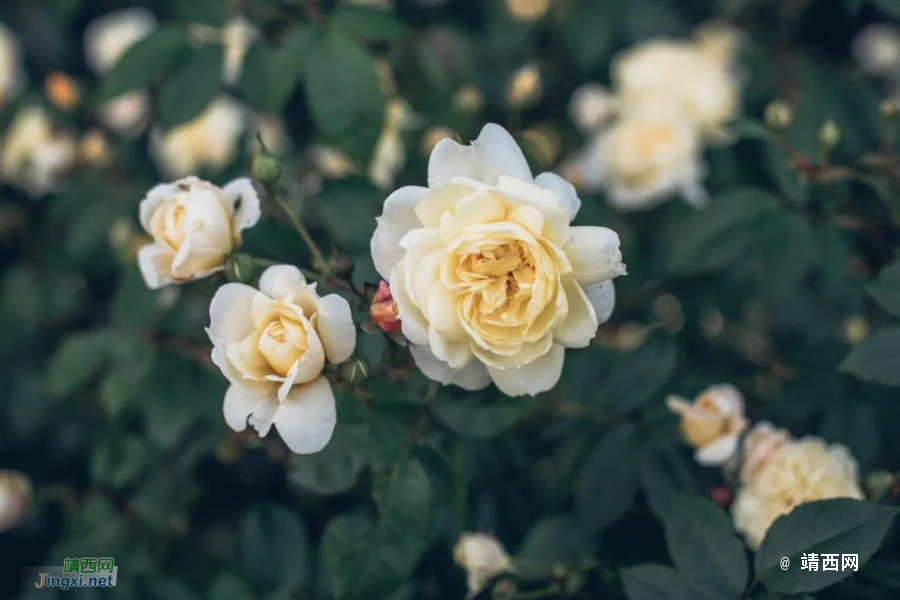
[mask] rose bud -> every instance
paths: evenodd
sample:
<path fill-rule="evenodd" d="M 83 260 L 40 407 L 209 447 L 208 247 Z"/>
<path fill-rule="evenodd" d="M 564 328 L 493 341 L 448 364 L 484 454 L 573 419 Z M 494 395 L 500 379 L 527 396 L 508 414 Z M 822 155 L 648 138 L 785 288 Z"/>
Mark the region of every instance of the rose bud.
<path fill-rule="evenodd" d="M 377 327 L 388 333 L 394 333 L 401 331 L 401 322 L 398 318 L 398 307 L 392 295 L 391 290 L 387 282 L 381 281 L 372 302 L 370 309 L 370 316 Z"/>

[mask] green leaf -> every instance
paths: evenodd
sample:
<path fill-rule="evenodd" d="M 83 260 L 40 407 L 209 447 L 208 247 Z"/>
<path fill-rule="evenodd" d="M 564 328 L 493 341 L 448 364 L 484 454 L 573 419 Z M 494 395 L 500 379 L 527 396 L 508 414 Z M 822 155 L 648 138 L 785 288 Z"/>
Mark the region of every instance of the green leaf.
<path fill-rule="evenodd" d="M 623 425 L 606 434 L 593 450 L 585 461 L 575 482 L 574 488 L 575 502 L 580 518 L 591 531 L 599 531 L 623 515 L 631 506 L 639 488 L 637 442 L 634 428 L 629 425 Z"/>
<path fill-rule="evenodd" d="M 327 142 L 334 144 L 357 160 L 367 162 L 381 133 L 384 111 L 384 100 L 372 58 L 354 42 L 339 34 L 318 32 L 310 44 L 306 87 L 307 99 L 314 122 Z"/>
<path fill-rule="evenodd" d="M 199 22 L 218 27 L 225 25 L 229 14 L 230 3 L 226 0 L 182 0 L 174 3 L 174 12 L 176 17 L 182 21 L 191 22 Z"/>
<path fill-rule="evenodd" d="M 766 142 L 773 142 L 776 138 L 772 132 L 764 123 L 748 118 L 741 118 L 729 124 L 729 131 L 735 136 L 740 139 L 748 139 Z"/>
<path fill-rule="evenodd" d="M 181 581 L 168 577 L 155 574 L 151 576 L 141 576 L 137 587 L 139 600 L 200 600 L 200 596 L 191 590 L 188 586 Z"/>
<path fill-rule="evenodd" d="M 772 196 L 762 190 L 750 188 L 739 188 L 714 197 L 707 209 L 693 214 L 684 223 L 674 223 L 669 232 L 669 250 L 667 265 L 668 271 L 678 275 L 689 275 L 718 270 L 734 263 L 750 249 L 758 230 L 758 224 L 777 209 L 777 202 Z"/>
<path fill-rule="evenodd" d="M 398 17 L 389 11 L 363 6 L 345 6 L 336 10 L 329 18 L 329 28 L 341 33 L 350 38 L 369 43 L 376 42 L 391 42 L 399 39 L 407 35 L 408 29 Z"/>
<path fill-rule="evenodd" d="M 800 570 L 802 553 L 831 554 L 857 554 L 859 567 L 864 565 L 881 544 L 899 509 L 895 507 L 881 506 L 854 499 L 840 498 L 818 501 L 801 505 L 789 513 L 776 519 L 768 531 L 757 554 L 755 563 L 756 575 L 768 588 L 785 593 L 796 593 L 817 591 L 853 574 L 852 570 L 826 571 Z M 782 557 L 787 557 L 791 564 L 787 570 L 781 568 Z"/>
<path fill-rule="evenodd" d="M 900 0 L 868 0 L 870 4 L 889 16 L 900 19 Z"/>
<path fill-rule="evenodd" d="M 675 341 L 667 336 L 654 336 L 642 346 L 619 357 L 611 369 L 611 373 L 604 386 L 615 407 L 621 411 L 629 411 L 641 408 L 657 398 L 662 389 L 671 378 L 676 368 L 678 356 Z"/>
<path fill-rule="evenodd" d="M 698 496 L 679 496 L 673 501 L 671 509 L 664 522 L 669 553 L 679 572 L 702 597 L 712 600 L 725 597 L 738 598 L 744 591 L 748 575 L 748 564 L 743 542 L 736 536 L 731 520 L 725 512 L 709 500 Z"/>
<path fill-rule="evenodd" d="M 65 339 L 55 353 L 48 366 L 47 382 L 49 394 L 59 397 L 65 396 L 74 392 L 91 381 L 115 355 L 120 341 L 116 333 L 110 330 L 99 330 L 90 332 L 74 334 Z"/>
<path fill-rule="evenodd" d="M 338 421 L 332 439 L 322 451 L 312 455 L 297 455 L 290 457 L 288 465 L 288 479 L 290 483 L 300 488 L 320 494 L 329 495 L 345 492 L 354 486 L 360 473 L 367 463 L 367 457 L 361 452 L 360 438 L 366 434 L 359 432 L 359 427 L 352 427 Z"/>
<path fill-rule="evenodd" d="M 670 567 L 652 564 L 646 564 L 621 570 L 620 574 L 628 600 L 696 600 L 696 596 L 679 573 Z"/>
<path fill-rule="evenodd" d="M 106 439 L 99 444 L 91 456 L 90 473 L 92 480 L 111 487 L 115 489 L 119 489 L 135 481 L 142 471 L 148 464 L 148 448 L 141 438 L 134 436 L 126 436 Z"/>
<path fill-rule="evenodd" d="M 541 519 L 530 528 L 516 555 L 515 562 L 517 576 L 523 579 L 542 579 L 550 575 L 554 566 L 558 564 L 574 565 L 590 554 L 591 546 L 590 535 L 580 520 L 571 515 L 559 515 Z"/>
<path fill-rule="evenodd" d="M 183 27 L 175 26 L 163 26 L 129 48 L 116 65 L 103 79 L 98 96 L 99 101 L 108 100 L 135 89 L 147 87 L 157 81 L 187 52 L 189 45 L 189 35 Z"/>
<path fill-rule="evenodd" d="M 839 371 L 852 375 L 863 380 L 889 386 L 900 386 L 900 327 L 878 330 L 854 347 L 839 366 Z"/>
<path fill-rule="evenodd" d="M 284 587 L 289 589 L 306 580 L 307 535 L 303 522 L 296 514 L 285 508 L 274 505 L 262 505 L 252 508 L 248 513 L 243 524 L 240 549 L 244 571 L 251 582 L 263 589 L 272 590 Z"/>
<path fill-rule="evenodd" d="M 443 392 L 433 405 L 433 412 L 438 421 L 455 433 L 464 436 L 487 438 L 496 436 L 511 428 L 533 409 L 533 403 L 521 397 L 509 397 L 490 393 L 457 395 Z"/>
<path fill-rule="evenodd" d="M 385 597 L 405 583 L 417 564 L 427 544 L 432 523 L 432 487 L 427 473 L 421 463 L 414 459 L 399 464 L 391 470 L 377 477 L 374 483 L 373 495 L 379 514 L 377 521 L 373 521 L 367 514 L 358 512 L 339 515 L 326 526 L 322 544 L 322 559 L 334 594 L 339 600 L 364 599 Z"/>
<path fill-rule="evenodd" d="M 221 88 L 221 76 L 224 53 L 223 47 L 218 45 L 209 45 L 196 50 L 193 54 L 161 88 L 158 98 L 159 119 L 164 128 L 172 128 L 198 117 Z"/>
<path fill-rule="evenodd" d="M 779 188 L 784 196 L 790 199 L 793 203 L 802 205 L 807 203 L 809 195 L 809 178 L 792 164 L 791 160 L 784 148 L 780 145 L 773 143 L 764 148 L 764 161 L 774 182 Z"/>
<path fill-rule="evenodd" d="M 276 47 L 270 47 L 260 43 L 254 45 L 248 53 L 239 86 L 242 95 L 249 104 L 261 111 L 278 113 L 282 111 L 305 74 L 310 45 L 315 29 L 306 23 L 298 23 Z"/>
<path fill-rule="evenodd" d="M 882 270 L 874 283 L 866 287 L 868 294 L 874 298 L 881 308 L 896 317 L 900 318 L 900 261 L 896 261 Z"/>

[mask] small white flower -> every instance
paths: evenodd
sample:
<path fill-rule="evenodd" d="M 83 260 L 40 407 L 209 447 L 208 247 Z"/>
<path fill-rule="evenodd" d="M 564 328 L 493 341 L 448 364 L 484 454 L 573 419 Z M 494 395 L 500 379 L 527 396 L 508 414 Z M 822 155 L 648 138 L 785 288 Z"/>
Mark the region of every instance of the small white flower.
<path fill-rule="evenodd" d="M 22 62 L 21 46 L 17 36 L 4 24 L 0 22 L 0 108 L 21 89 L 25 77 Z"/>
<path fill-rule="evenodd" d="M 336 295 L 318 296 L 315 284 L 306 283 L 300 271 L 292 266 L 281 265 L 268 268 L 261 277 L 258 290 L 245 284 L 229 283 L 218 290 L 210 306 L 211 324 L 207 331 L 213 346 L 212 359 L 231 384 L 225 396 L 223 411 L 227 424 L 236 431 L 243 431 L 249 422 L 263 438 L 274 425 L 292 452 L 306 454 L 320 451 L 330 440 L 336 421 L 335 399 L 330 384 L 322 373 L 325 360 L 336 365 L 347 360 L 355 349 L 356 333 L 349 305 L 345 299 Z"/>
<path fill-rule="evenodd" d="M 852 53 L 860 68 L 869 75 L 887 78 L 900 79 L 900 28 L 893 25 L 883 23 L 870 25 L 861 31 L 854 40 L 852 46 Z"/>
<path fill-rule="evenodd" d="M 394 180 L 405 164 L 407 159 L 407 152 L 401 134 L 415 122 L 415 118 L 410 107 L 405 101 L 396 98 L 390 100 L 386 105 L 384 127 L 376 146 L 368 170 L 369 179 L 377 186 L 381 188 L 387 188 L 394 184 Z"/>
<path fill-rule="evenodd" d="M 13 529 L 20 524 L 31 502 L 32 496 L 32 487 L 30 481 L 21 473 L 8 470 L 0 470 L 0 533 Z"/>
<path fill-rule="evenodd" d="M 678 193 L 693 206 L 702 206 L 706 200 L 706 193 L 701 182 L 705 170 L 700 155 L 700 141 L 690 123 L 670 113 L 660 113 L 650 110 L 624 117 L 594 140 L 582 157 L 581 176 L 588 189 L 604 187 L 611 205 L 624 210 L 644 210 L 654 207 Z"/>
<path fill-rule="evenodd" d="M 241 76 L 246 55 L 252 45 L 259 35 L 259 30 L 248 20 L 242 16 L 230 20 L 222 31 L 222 40 L 225 50 L 223 66 L 223 80 L 230 85 L 237 83 Z"/>
<path fill-rule="evenodd" d="M 774 427 L 771 423 L 763 421 L 754 425 L 743 440 L 743 454 L 740 475 L 742 484 L 746 485 L 754 479 L 767 462 L 780 447 L 791 439 L 789 433 L 784 429 Z"/>
<path fill-rule="evenodd" d="M 574 124 L 583 132 L 588 132 L 596 129 L 608 122 L 616 114 L 616 100 L 614 95 L 603 85 L 592 83 L 581 85 L 573 94 L 569 106 L 569 114 Z"/>
<path fill-rule="evenodd" d="M 513 571 L 513 564 L 505 550 L 496 538 L 482 533 L 462 533 L 454 548 L 454 561 L 467 572 L 467 584 L 471 597 L 479 594 L 491 580 L 501 574 Z"/>
<path fill-rule="evenodd" d="M 149 93 L 143 90 L 138 90 L 126 93 L 102 104 L 97 107 L 97 115 L 100 121 L 109 128 L 119 134 L 129 138 L 133 138 L 141 134 L 149 123 L 151 101 Z"/>
<path fill-rule="evenodd" d="M 745 536 L 748 545 L 752 550 L 758 548 L 769 528 L 776 518 L 789 512 L 797 506 L 818 500 L 834 498 L 864 498 L 858 482 L 858 466 L 856 461 L 845 447 L 838 445 L 829 446 L 820 438 L 809 437 L 799 440 L 794 440 L 780 444 L 770 455 L 754 478 L 739 489 L 732 507 L 732 512 L 735 528 Z"/>
<path fill-rule="evenodd" d="M 536 63 L 529 63 L 524 65 L 514 72 L 507 86 L 506 97 L 509 106 L 516 109 L 528 108 L 538 103 L 543 93 L 543 89 L 540 69 Z"/>
<path fill-rule="evenodd" d="M 534 179 L 519 146 L 504 128 L 489 123 L 470 146 L 462 146 L 450 139 L 441 140 L 431 153 L 428 170 L 428 187 L 407 186 L 389 195 L 370 245 L 377 272 L 388 282 L 398 306 L 403 331 L 418 367 L 431 379 L 475 391 L 493 382 L 507 395 L 534 395 L 552 388 L 560 378 L 565 348 L 585 347 L 596 334 L 598 324 L 608 320 L 614 305 L 613 278 L 624 273 L 617 233 L 604 227 L 570 227 L 581 203 L 573 187 L 555 174 L 545 172 Z"/>
<path fill-rule="evenodd" d="M 158 167 L 167 177 L 178 178 L 207 169 L 219 171 L 232 162 L 237 151 L 241 137 L 247 126 L 247 117 L 243 108 L 228 97 L 220 97 L 212 102 L 201 115 L 189 122 L 167 131 L 155 130 L 151 136 L 150 145 L 151 153 Z"/>
<path fill-rule="evenodd" d="M 652 41 L 629 50 L 615 57 L 612 65 L 614 86 L 617 92 L 619 110 L 626 114 L 652 107 L 680 118 L 709 138 L 721 138 L 723 126 L 737 114 L 739 99 L 738 81 L 729 63 L 724 63 L 703 51 L 699 45 L 688 42 Z"/>
<path fill-rule="evenodd" d="M 86 61 L 92 70 L 99 74 L 105 73 L 112 69 L 126 52 L 137 42 L 145 38 L 156 29 L 157 21 L 153 14 L 142 8 L 130 8 L 106 14 L 92 21 L 85 30 L 84 47 Z"/>
<path fill-rule="evenodd" d="M 145 231 L 152 236 L 154 242 L 141 248 L 138 254 L 139 265 L 147 286 L 154 289 L 173 283 L 189 281 L 208 276 L 223 269 L 227 255 L 240 245 L 242 230 L 255 225 L 260 216 L 260 204 L 258 196 L 249 179 L 239 179 L 221 188 L 193 177 L 189 177 L 169 184 L 161 184 L 150 190 L 140 206 L 140 221 Z"/>
<path fill-rule="evenodd" d="M 33 196 L 37 197 L 54 190 L 77 159 L 78 145 L 74 136 L 54 126 L 46 112 L 38 107 L 30 107 L 19 111 L 3 136 L 0 152 L 0 178 L 23 189 Z"/>
<path fill-rule="evenodd" d="M 700 394 L 693 403 L 679 396 L 669 396 L 666 400 L 667 407 L 681 417 L 681 429 L 687 443 L 696 449 L 695 458 L 698 463 L 705 465 L 723 465 L 737 453 L 739 437 L 748 424 L 744 414 L 744 399 L 740 392 L 733 386 L 726 384 L 710 386 Z"/>

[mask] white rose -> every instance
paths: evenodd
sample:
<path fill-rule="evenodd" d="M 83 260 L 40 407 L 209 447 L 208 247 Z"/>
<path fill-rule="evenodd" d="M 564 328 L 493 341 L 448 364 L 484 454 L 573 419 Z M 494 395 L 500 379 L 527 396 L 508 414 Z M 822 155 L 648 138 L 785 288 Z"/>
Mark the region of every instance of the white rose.
<path fill-rule="evenodd" d="M 223 269 L 227 255 L 240 245 L 242 230 L 255 225 L 260 216 L 260 204 L 258 196 L 249 179 L 239 179 L 221 188 L 193 177 L 189 177 L 169 184 L 161 184 L 150 190 L 140 206 L 140 220 L 144 229 L 153 239 L 153 243 L 144 246 L 138 253 L 139 266 L 148 287 L 155 289 L 171 283 L 188 281 L 210 275 Z"/>
<path fill-rule="evenodd" d="M 784 444 L 790 440 L 790 435 L 786 430 L 774 427 L 771 423 L 763 421 L 754 425 L 743 440 L 743 455 L 740 476 L 742 484 L 746 485 L 756 478 L 760 471 L 774 453 Z"/>
<path fill-rule="evenodd" d="M 0 470 L 0 533 L 13 529 L 20 524 L 31 503 L 32 497 L 32 486 L 27 477 L 17 471 L 5 470 Z"/>
<path fill-rule="evenodd" d="M 681 429 L 686 442 L 696 449 L 695 458 L 698 463 L 705 465 L 723 465 L 736 454 L 740 435 L 747 425 L 747 421 L 744 415 L 744 400 L 742 394 L 733 385 L 722 384 L 711 386 L 702 392 L 693 403 L 678 396 L 669 396 L 666 400 L 667 407 L 673 412 L 681 417 Z"/>
<path fill-rule="evenodd" d="M 865 72 L 871 75 L 892 78 L 900 78 L 900 29 L 893 25 L 887 24 L 873 24 L 862 30 L 855 38 L 852 45 L 852 53 L 860 68 Z"/>
<path fill-rule="evenodd" d="M 112 69 L 126 52 L 137 42 L 145 38 L 156 29 L 157 21 L 153 14 L 142 8 L 131 8 L 110 13 L 96 19 L 86 27 L 84 42 L 85 58 L 91 69 L 100 74 L 105 73 Z"/>
<path fill-rule="evenodd" d="M 701 52 L 725 65 L 729 65 L 733 62 L 742 42 L 742 35 L 740 31 L 726 22 L 720 21 L 714 21 L 702 25 L 697 29 L 694 36 Z"/>
<path fill-rule="evenodd" d="M 222 42 L 224 46 L 223 78 L 226 83 L 230 85 L 237 83 L 241 76 L 246 55 L 253 43 L 259 36 L 259 30 L 249 21 L 245 17 L 241 16 L 229 21 L 222 31 Z"/>
<path fill-rule="evenodd" d="M 705 53 L 699 45 L 684 42 L 657 41 L 644 44 L 621 54 L 613 60 L 612 77 L 619 97 L 618 108 L 625 113 L 644 110 L 647 106 L 654 106 L 678 116 L 700 130 L 705 136 L 721 137 L 723 124 L 736 117 L 739 99 L 738 83 L 729 65 Z"/>
<path fill-rule="evenodd" d="M 687 202 L 695 206 L 702 206 L 706 200 L 706 193 L 701 182 L 705 170 L 700 157 L 700 141 L 689 123 L 673 115 L 648 111 L 627 116 L 597 137 L 582 158 L 581 176 L 588 189 L 601 187 L 605 188 L 609 202 L 615 207 L 625 210 L 645 210 L 656 206 L 676 194 L 680 194 Z"/>
<path fill-rule="evenodd" d="M 165 132 L 158 130 L 154 131 L 150 141 L 151 154 L 160 170 L 168 177 L 175 178 L 198 172 L 205 168 L 217 171 L 222 169 L 232 162 L 237 151 L 241 136 L 246 127 L 247 116 L 241 106 L 229 98 L 223 97 L 212 101 L 204 112 L 192 121 Z"/>
<path fill-rule="evenodd" d="M 748 546 L 752 549 L 758 548 L 768 529 L 777 517 L 786 514 L 799 505 L 818 500 L 843 497 L 861 499 L 863 495 L 858 483 L 858 465 L 845 447 L 838 445 L 827 446 L 820 438 L 805 438 L 782 444 L 768 459 L 759 472 L 750 482 L 739 489 L 732 507 L 735 528 L 745 536 Z"/>
<path fill-rule="evenodd" d="M 520 148 L 506 130 L 490 123 L 470 146 L 462 146 L 447 138 L 439 142 L 431 154 L 428 171 L 429 187 L 403 187 L 388 197 L 371 243 L 373 259 L 380 275 L 389 282 L 414 359 L 428 378 L 472 390 L 483 388 L 492 380 L 507 395 L 535 394 L 551 389 L 560 377 L 565 347 L 585 347 L 595 335 L 599 323 L 608 319 L 614 304 L 613 278 L 624 273 L 617 234 L 603 227 L 569 227 L 581 204 L 573 187 L 552 172 L 533 178 Z"/>
<path fill-rule="evenodd" d="M 499 575 L 514 570 L 510 558 L 501 544 L 492 536 L 481 533 L 462 533 L 454 548 L 454 561 L 467 572 L 467 584 L 471 596 L 479 594 L 491 580 Z"/>
<path fill-rule="evenodd" d="M 36 197 L 54 190 L 77 159 L 78 145 L 74 136 L 54 126 L 46 112 L 37 107 L 30 107 L 19 111 L 3 137 L 0 152 L 0 178 L 16 185 Z"/>
<path fill-rule="evenodd" d="M 385 120 L 383 129 L 372 156 L 368 171 L 369 178 L 377 187 L 386 188 L 392 186 L 397 175 L 401 171 L 407 160 L 407 153 L 401 134 L 416 121 L 409 104 L 399 99 L 391 99 L 387 104 L 385 111 Z"/>
<path fill-rule="evenodd" d="M 121 135 L 131 138 L 140 135 L 149 123 L 150 109 L 151 103 L 149 93 L 143 90 L 137 90 L 119 96 L 100 105 L 97 110 L 99 120 L 109 128 Z"/>
<path fill-rule="evenodd" d="M 16 35 L 2 23 L 0 23 L 0 108 L 18 92 L 22 85 L 24 78 L 20 43 Z"/>
<path fill-rule="evenodd" d="M 249 422 L 263 438 L 274 425 L 291 451 L 304 454 L 320 451 L 330 440 L 336 421 L 335 399 L 330 384 L 322 373 L 325 359 L 336 365 L 348 359 L 355 348 L 356 332 L 347 300 L 336 295 L 318 296 L 315 284 L 307 284 L 299 270 L 292 266 L 280 265 L 268 268 L 261 277 L 258 290 L 244 284 L 230 283 L 221 287 L 213 298 L 210 308 L 211 324 L 207 331 L 213 344 L 212 359 L 231 384 L 225 396 L 223 411 L 227 424 L 236 431 L 243 431 Z"/>
<path fill-rule="evenodd" d="M 573 122 L 580 130 L 586 132 L 596 129 L 609 121 L 614 115 L 616 111 L 616 99 L 604 85 L 589 83 L 581 86 L 574 92 L 570 100 L 569 109 L 570 116 Z"/>

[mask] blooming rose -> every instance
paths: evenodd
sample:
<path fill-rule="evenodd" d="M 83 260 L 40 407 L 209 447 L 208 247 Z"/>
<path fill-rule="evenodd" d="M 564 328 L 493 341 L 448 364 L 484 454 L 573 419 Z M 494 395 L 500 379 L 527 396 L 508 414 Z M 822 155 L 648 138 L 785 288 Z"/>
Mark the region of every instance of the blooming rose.
<path fill-rule="evenodd" d="M 572 120 L 579 129 L 585 132 L 591 131 L 607 123 L 615 114 L 617 109 L 615 96 L 604 86 L 594 83 L 589 83 L 581 86 L 574 92 L 570 100 L 569 113 Z"/>
<path fill-rule="evenodd" d="M 211 323 L 207 331 L 213 346 L 212 359 L 231 384 L 225 396 L 223 411 L 227 424 L 236 431 L 243 431 L 249 423 L 264 438 L 273 424 L 291 451 L 303 454 L 318 452 L 329 442 L 336 422 L 335 400 L 330 384 L 322 373 L 325 360 L 337 364 L 349 359 L 355 347 L 356 332 L 348 302 L 338 295 L 318 296 L 315 284 L 307 284 L 297 267 L 280 265 L 268 268 L 261 276 L 259 290 L 243 284 L 229 282 L 218 290 L 210 306 Z"/>
<path fill-rule="evenodd" d="M 701 46 L 689 42 L 653 41 L 624 52 L 613 60 L 612 76 L 619 98 L 618 106 L 622 112 L 641 111 L 650 106 L 659 107 L 681 118 L 707 136 L 718 137 L 724 124 L 736 116 L 739 98 L 738 84 L 730 65 L 705 52 Z"/>
<path fill-rule="evenodd" d="M 142 8 L 131 8 L 110 13 L 96 19 L 87 26 L 84 39 L 84 50 L 87 63 L 97 74 L 105 74 L 115 67 L 125 53 L 136 43 L 151 34 L 157 28 L 157 21 L 153 14 Z M 98 116 L 103 123 L 118 133 L 132 137 L 142 132 L 149 120 L 150 97 L 145 90 L 136 90 L 114 98 L 98 107 Z"/>
<path fill-rule="evenodd" d="M 805 438 L 784 443 L 771 455 L 754 478 L 739 490 L 731 509 L 736 529 L 743 534 L 752 550 L 758 548 L 772 522 L 778 517 L 789 512 L 799 505 L 818 500 L 844 497 L 862 499 L 863 495 L 858 483 L 858 465 L 845 447 L 838 445 L 827 446 L 820 438 Z"/>
<path fill-rule="evenodd" d="M 855 38 L 852 45 L 852 53 L 861 70 L 871 75 L 895 79 L 900 78 L 900 29 L 893 25 L 880 23 L 867 26 Z"/>
<path fill-rule="evenodd" d="M 740 474 L 741 482 L 745 485 L 754 479 L 772 455 L 791 438 L 789 434 L 785 429 L 775 428 L 770 422 L 759 422 L 748 432 L 743 441 L 743 456 Z"/>
<path fill-rule="evenodd" d="M 740 435 L 747 425 L 747 421 L 744 416 L 744 400 L 739 390 L 730 385 L 722 384 L 709 387 L 700 394 L 693 403 L 677 396 L 670 396 L 665 400 L 669 409 L 681 417 L 681 429 L 687 443 L 696 449 L 695 459 L 700 463 L 706 465 L 721 465 L 728 461 L 736 452 Z"/>
<path fill-rule="evenodd" d="M 569 227 L 581 204 L 572 186 L 552 172 L 533 177 L 518 145 L 504 128 L 490 123 L 471 146 L 462 146 L 447 138 L 438 143 L 431 154 L 428 172 L 429 187 L 403 187 L 388 197 L 370 246 L 377 271 L 389 282 L 414 359 L 426 376 L 445 384 L 455 384 L 469 390 L 484 388 L 492 380 L 507 395 L 535 394 L 552 388 L 560 377 L 565 347 L 585 347 L 596 334 L 598 323 L 608 319 L 614 304 L 613 278 L 624 273 L 617 233 L 602 227 Z"/>
<path fill-rule="evenodd" d="M 701 182 L 704 171 L 700 156 L 700 142 L 693 128 L 685 121 L 671 114 L 648 112 L 628 115 L 597 137 L 583 158 L 582 176 L 587 188 L 604 186 L 611 204 L 623 210 L 639 210 L 652 208 L 677 193 L 694 206 L 705 204 L 706 194 Z"/>
<path fill-rule="evenodd" d="M 479 594 L 491 580 L 499 575 L 514 570 L 510 558 L 501 544 L 492 536 L 481 533 L 462 533 L 454 548 L 454 561 L 467 571 L 467 584 L 471 596 Z"/>
<path fill-rule="evenodd" d="M 154 131 L 151 137 L 151 153 L 159 169 L 169 177 L 176 178 L 199 172 L 205 168 L 220 170 L 227 166 L 234 158 L 242 134 L 246 127 L 247 118 L 243 109 L 234 101 L 226 97 L 222 97 L 211 102 L 204 112 L 194 120 L 167 131 Z"/>
<path fill-rule="evenodd" d="M 226 258 L 241 242 L 241 231 L 256 224 L 261 214 L 259 198 L 249 179 L 238 179 L 221 188 L 192 176 L 172 183 L 159 185 L 150 190 L 140 206 L 140 221 L 145 231 L 152 236 L 154 242 L 141 248 L 138 254 L 139 265 L 147 286 L 155 289 L 171 283 L 188 281 L 210 275 L 223 269 Z"/>
<path fill-rule="evenodd" d="M 54 190 L 77 159 L 78 146 L 74 136 L 62 129 L 55 127 L 46 112 L 38 107 L 30 107 L 19 111 L 3 136 L 0 151 L 0 178 L 16 185 L 36 197 Z"/>
<path fill-rule="evenodd" d="M 0 108 L 21 88 L 24 77 L 19 39 L 11 30 L 0 22 Z"/>

